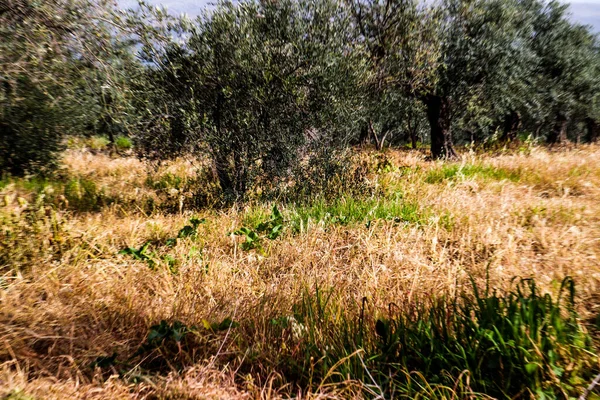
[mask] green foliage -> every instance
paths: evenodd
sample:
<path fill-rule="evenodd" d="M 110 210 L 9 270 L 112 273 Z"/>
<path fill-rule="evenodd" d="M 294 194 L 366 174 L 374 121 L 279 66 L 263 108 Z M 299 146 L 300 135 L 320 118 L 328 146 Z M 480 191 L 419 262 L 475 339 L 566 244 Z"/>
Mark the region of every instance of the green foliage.
<path fill-rule="evenodd" d="M 189 219 L 190 225 L 186 225 L 180 229 L 176 237 L 167 239 L 165 244 L 168 246 L 175 246 L 178 239 L 189 238 L 193 240 L 197 239 L 198 233 L 198 228 L 200 224 L 204 224 L 207 220 L 204 218 L 200 219 L 196 217 L 193 217 Z"/>
<path fill-rule="evenodd" d="M 159 265 L 167 268 L 171 274 L 178 275 L 179 269 L 180 261 L 171 255 L 170 254 L 166 254 L 161 257 L 154 252 L 149 252 L 148 249 L 152 242 L 146 242 L 138 249 L 130 247 L 124 249 L 118 252 L 118 254 L 127 255 L 131 255 L 134 260 L 142 261 L 146 262 L 148 266 L 151 270 L 155 270 Z M 168 240 L 166 245 L 171 245 Z"/>
<path fill-rule="evenodd" d="M 190 223 L 189 225 L 185 225 L 178 233 L 177 238 L 185 238 L 189 237 L 192 238 L 196 238 L 198 233 L 197 230 L 199 225 L 204 223 L 207 221 L 204 218 L 200 219 L 196 217 L 192 217 L 189 221 Z"/>
<path fill-rule="evenodd" d="M 158 190 L 178 189 L 182 189 L 185 183 L 183 178 L 171 173 L 167 173 L 157 178 L 151 175 L 150 174 L 146 180 L 146 183 L 150 188 Z"/>
<path fill-rule="evenodd" d="M 370 169 L 353 158 L 351 150 L 337 151 L 333 150 L 327 146 L 316 144 L 315 148 L 311 149 L 311 156 L 306 160 L 293 168 L 293 178 L 290 183 L 271 192 L 278 199 L 284 199 L 288 202 L 309 203 L 323 199 L 328 201 L 333 200 L 347 194 L 359 196 L 373 195 L 373 186 L 367 178 Z"/>
<path fill-rule="evenodd" d="M 178 274 L 180 262 L 176 258 L 171 255 L 168 254 L 163 257 L 163 261 L 166 265 L 169 271 L 174 275 Z"/>
<path fill-rule="evenodd" d="M 179 321 L 175 321 L 172 323 L 162 320 L 160 324 L 150 327 L 149 332 L 146 338 L 146 343 L 143 345 L 147 348 L 156 348 L 162 346 L 168 345 L 173 342 L 178 343 L 182 341 L 187 334 L 192 331 L 185 325 Z"/>
<path fill-rule="evenodd" d="M 301 370 L 297 372 L 310 382 L 320 383 L 319 379 L 334 380 L 357 379 L 365 383 L 367 390 L 386 397 L 395 393 L 399 396 L 414 396 L 425 387 L 437 386 L 449 388 L 454 386 L 464 372 L 468 374 L 469 390 L 500 398 L 527 396 L 554 398 L 577 395 L 592 376 L 599 359 L 592 346 L 590 338 L 582 327 L 574 310 L 575 292 L 573 279 L 565 278 L 556 298 L 539 292 L 533 280 L 521 280 L 511 292 L 500 294 L 487 288 L 482 292 L 473 281 L 471 293 L 454 298 L 432 297 L 430 301 L 411 304 L 409 308 L 396 311 L 390 306 L 390 316 L 370 319 L 364 299 L 358 320 L 350 317 L 347 311 L 336 308 L 332 291 L 327 294 L 317 290 L 315 295 L 307 295 L 295 310 L 294 318 L 302 327 L 302 358 L 291 361 Z"/>
<path fill-rule="evenodd" d="M 561 123 L 579 115 L 579 118 L 587 116 L 597 118 L 597 94 L 600 82 L 598 78 L 599 65 L 597 38 L 585 27 L 571 22 L 568 13 L 568 5 L 556 1 L 551 1 L 546 4 L 538 4 L 533 24 L 536 33 L 531 42 L 531 47 L 538 59 L 534 87 L 540 107 L 534 117 L 547 126 L 547 140 L 551 143 L 566 141 L 566 126 Z"/>
<path fill-rule="evenodd" d="M 165 11 L 142 2 L 137 11 L 117 12 L 110 0 L 13 0 L 0 10 L 0 66 L 0 168 L 16 176 L 52 170 L 66 134 L 100 134 L 120 151 L 132 148 L 131 136 L 140 155 L 158 160 L 190 152 L 209 158 L 211 174 L 224 202 L 243 200 L 257 193 L 296 200 L 320 192 L 333 192 L 340 185 L 361 187 L 360 179 L 349 177 L 344 155 L 349 143 L 374 142 L 380 150 L 387 144 L 401 145 L 410 140 L 412 148 L 429 139 L 433 157 L 455 157 L 453 141 L 472 142 L 518 140 L 520 132 L 530 132 L 553 143 L 566 140 L 568 130 L 573 138 L 597 139 L 600 114 L 600 63 L 598 40 L 587 28 L 570 21 L 567 6 L 556 1 L 521 0 L 365 1 L 306 0 L 221 2 L 195 20 L 170 17 Z M 198 202 L 204 205 L 214 199 L 204 192 Z"/>
<path fill-rule="evenodd" d="M 93 136 L 84 141 L 86 145 L 90 150 L 98 152 L 103 151 L 107 149 L 110 143 L 110 142 L 106 137 L 102 136 Z"/>
<path fill-rule="evenodd" d="M 261 242 L 261 238 L 256 231 L 250 228 L 246 227 L 242 227 L 232 233 L 234 235 L 243 236 L 245 240 L 241 245 L 241 248 L 246 251 L 254 249 L 258 249 L 260 252 L 264 252 Z"/>
<path fill-rule="evenodd" d="M 284 220 L 282 214 L 274 204 L 273 206 L 271 215 L 268 220 L 258 223 L 254 228 L 242 227 L 230 234 L 244 237 L 245 241 L 241 243 L 241 248 L 246 251 L 256 249 L 261 253 L 265 252 L 262 244 L 264 239 L 274 240 L 278 238 L 283 231 L 284 225 Z"/>
<path fill-rule="evenodd" d="M 165 248 L 162 248 L 163 254 L 160 256 L 161 250 L 160 246 L 157 250 L 160 253 L 152 252 L 148 250 L 152 242 L 148 241 L 139 248 L 128 247 L 118 252 L 118 254 L 126 255 L 130 255 L 133 259 L 146 262 L 153 271 L 159 266 L 164 266 L 173 274 L 179 273 L 180 260 L 169 254 L 164 254 Z M 199 225 L 205 223 L 207 219 L 201 218 L 193 217 L 189 219 L 189 224 L 180 229 L 176 237 L 167 239 L 164 244 L 167 248 L 176 246 L 179 239 L 187 239 L 196 240 L 198 235 L 198 229 Z M 201 256 L 202 251 L 192 247 L 188 257 Z"/>
<path fill-rule="evenodd" d="M 202 320 L 203 330 L 196 326 L 189 326 L 179 321 L 170 322 L 163 319 L 160 323 L 150 327 L 144 342 L 129 360 L 132 360 L 137 357 L 141 357 L 140 365 L 145 369 L 157 371 L 179 369 L 189 366 L 198 361 L 198 356 L 202 351 L 202 347 L 207 345 L 206 336 L 213 336 L 225 331 L 229 331 L 238 327 L 238 323 L 228 317 L 219 322 L 210 323 L 206 320 Z"/>
<path fill-rule="evenodd" d="M 74 212 L 96 212 L 118 200 L 109 193 L 107 193 L 105 187 L 99 187 L 96 182 L 92 179 L 81 176 L 72 176 L 68 175 L 52 174 L 52 177 L 42 177 L 35 175 L 25 178 L 8 177 L 4 179 L 0 180 L 0 187 L 11 185 L 20 193 L 24 196 L 23 200 L 27 199 L 28 201 L 54 207 L 56 209 L 68 209 Z"/>
<path fill-rule="evenodd" d="M 118 254 L 126 255 L 130 255 L 136 260 L 143 261 L 147 262 L 150 268 L 154 269 L 156 265 L 155 256 L 153 253 L 148 253 L 148 249 L 151 243 L 152 242 L 146 242 L 138 249 L 130 247 L 120 250 Z"/>
<path fill-rule="evenodd" d="M 28 92 L 25 100 L 20 101 L 18 105 L 12 105 L 0 98 L 0 169 L 16 176 L 21 176 L 33 172 L 45 173 L 56 167 L 56 160 L 58 152 L 62 149 L 61 139 L 62 135 L 61 129 L 57 127 L 61 116 L 54 113 L 45 95 L 41 93 L 39 89 L 28 88 L 21 89 Z M 20 82 L 21 86 L 29 85 L 28 83 Z"/>
<path fill-rule="evenodd" d="M 142 356 L 142 360 L 141 364 L 145 369 L 159 371 L 165 369 L 172 369 L 173 367 L 182 368 L 185 364 L 190 362 L 194 353 L 193 348 L 196 344 L 199 337 L 197 329 L 186 325 L 179 321 L 170 322 L 163 320 L 158 324 L 150 327 L 144 342 L 130 359 L 140 356 Z"/>
<path fill-rule="evenodd" d="M 273 205 L 272 210 L 272 214 L 268 220 L 260 223 L 255 227 L 257 232 L 265 234 L 268 239 L 275 240 L 281 233 L 283 229 L 284 220 L 281 213 L 275 205 Z"/>

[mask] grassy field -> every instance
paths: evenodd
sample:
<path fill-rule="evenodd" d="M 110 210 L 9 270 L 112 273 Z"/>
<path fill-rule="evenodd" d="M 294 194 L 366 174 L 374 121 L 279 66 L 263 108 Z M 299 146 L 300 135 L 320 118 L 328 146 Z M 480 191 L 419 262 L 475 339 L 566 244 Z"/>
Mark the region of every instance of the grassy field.
<path fill-rule="evenodd" d="M 224 209 L 213 208 L 214 186 L 204 163 L 181 160 L 151 168 L 133 157 L 116 157 L 75 148 L 66 152 L 59 175 L 51 181 L 3 179 L 0 189 L 0 399 L 20 400 L 78 398 L 82 399 L 309 398 L 488 398 L 482 392 L 494 397 L 547 398 L 578 397 L 600 369 L 597 350 L 600 322 L 600 147 L 584 146 L 553 151 L 535 147 L 493 155 L 463 154 L 461 162 L 431 162 L 418 152 L 388 151 L 384 154 L 362 150 L 355 161 L 364 170 L 364 188 L 360 194 L 340 192 L 334 199 L 315 199 L 296 204 L 281 201 L 255 202 Z"/>

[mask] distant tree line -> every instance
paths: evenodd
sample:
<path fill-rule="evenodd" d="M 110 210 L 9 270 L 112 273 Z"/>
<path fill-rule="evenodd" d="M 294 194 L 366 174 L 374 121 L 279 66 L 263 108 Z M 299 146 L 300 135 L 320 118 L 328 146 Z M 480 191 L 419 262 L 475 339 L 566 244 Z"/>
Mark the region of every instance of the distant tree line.
<path fill-rule="evenodd" d="M 106 134 L 112 142 L 116 133 L 134 137 L 138 153 L 145 157 L 161 159 L 191 152 L 209 156 L 223 193 L 232 198 L 242 198 L 258 180 L 284 182 L 308 164 L 326 169 L 333 159 L 351 145 L 370 142 L 379 147 L 408 144 L 415 148 L 429 142 L 432 158 L 455 158 L 455 144 L 516 141 L 527 136 L 555 144 L 567 141 L 592 142 L 598 139 L 600 115 L 600 55 L 597 37 L 586 27 L 569 20 L 568 6 L 557 1 L 525 0 L 276 0 L 221 2 L 198 18 L 174 17 L 143 2 L 135 10 L 121 11 L 109 0 L 2 0 L 0 10 L 0 169 L 16 176 L 51 168 L 66 134 Z"/>

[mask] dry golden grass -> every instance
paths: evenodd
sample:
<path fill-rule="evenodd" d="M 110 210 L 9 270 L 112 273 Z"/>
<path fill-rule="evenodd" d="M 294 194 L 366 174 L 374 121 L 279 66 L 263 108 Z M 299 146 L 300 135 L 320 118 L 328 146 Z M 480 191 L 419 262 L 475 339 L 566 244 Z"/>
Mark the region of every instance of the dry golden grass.
<path fill-rule="evenodd" d="M 289 315 L 305 290 L 334 287 L 347 309 L 355 309 L 364 296 L 375 309 L 438 293 L 455 293 L 468 285 L 468 273 L 482 281 L 488 269 L 492 286 L 507 289 L 513 277 L 535 277 L 543 290 L 553 292 L 567 274 L 576 278 L 581 316 L 587 318 L 600 313 L 600 147 L 587 146 L 556 153 L 535 147 L 530 153 L 493 156 L 465 155 L 452 177 L 428 184 L 429 175 L 450 165 L 425 161 L 417 152 L 388 152 L 396 169 L 369 176 L 386 196 L 401 193 L 405 202 L 416 205 L 421 223 L 399 223 L 386 219 L 374 220 L 368 229 L 363 222 L 345 225 L 310 221 L 299 235 L 288 231 L 279 239 L 266 243 L 264 252 L 241 250 L 239 237 L 227 235 L 260 211 L 268 213 L 269 205 L 254 205 L 223 210 L 185 211 L 178 213 L 152 212 L 134 205 L 142 197 L 162 201 L 156 189 L 148 186 L 146 166 L 133 158 L 113 158 L 73 150 L 64 157 L 65 174 L 92 180 L 100 190 L 119 200 L 97 212 L 83 213 L 67 209 L 55 202 L 27 215 L 36 197 L 13 183 L 0 190 L 3 203 L 0 222 L 21 235 L 17 245 L 0 242 L 0 284 L 0 399 L 12 392 L 10 399 L 111 398 L 269 398 L 291 395 L 310 398 L 359 396 L 355 385 L 323 389 L 307 394 L 287 384 L 275 366 L 280 344 L 269 341 L 268 322 L 275 317 Z M 195 362 L 183 371 L 148 375 L 136 366 L 120 378 L 117 370 L 102 373 L 89 366 L 98 357 L 116 353 L 123 363 L 144 343 L 149 327 L 163 320 L 178 320 L 192 326 L 221 321 L 228 316 L 248 327 L 234 334 L 227 331 L 207 334 L 196 342 Z M 154 271 L 145 263 L 117 253 L 125 247 L 138 247 L 149 240 L 158 260 L 167 254 L 177 261 L 178 274 L 172 274 L 162 261 Z M 183 238 L 172 248 L 158 245 L 175 236 L 193 214 L 208 220 L 199 227 L 198 239 Z M 197 170 L 192 164 L 181 161 L 163 167 L 158 173 L 193 179 Z M 288 219 L 295 215 L 295 207 L 282 205 L 282 212 Z M 492 171 L 517 174 L 507 180 Z M 34 217 L 35 229 L 24 229 Z"/>

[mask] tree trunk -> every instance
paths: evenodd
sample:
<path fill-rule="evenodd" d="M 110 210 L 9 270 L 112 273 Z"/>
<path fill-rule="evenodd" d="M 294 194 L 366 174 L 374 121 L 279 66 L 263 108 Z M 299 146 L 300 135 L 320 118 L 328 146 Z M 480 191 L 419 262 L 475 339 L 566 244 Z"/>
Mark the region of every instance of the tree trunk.
<path fill-rule="evenodd" d="M 248 180 L 248 174 L 247 167 L 246 163 L 248 158 L 247 151 L 244 145 L 242 144 L 239 149 L 235 150 L 233 155 L 234 165 L 234 183 L 235 193 L 236 200 L 243 200 L 245 196 L 247 190 Z"/>
<path fill-rule="evenodd" d="M 171 134 L 170 137 L 172 149 L 177 152 L 182 151 L 183 147 L 186 140 L 186 132 L 185 125 L 183 120 L 183 116 L 178 113 L 176 113 L 171 120 L 170 126 L 171 130 Z"/>
<path fill-rule="evenodd" d="M 587 132 L 587 141 L 591 143 L 595 143 L 598 139 L 600 135 L 598 124 L 593 118 L 586 118 Z"/>
<path fill-rule="evenodd" d="M 234 196 L 234 184 L 231 174 L 230 176 L 231 166 L 227 154 L 229 149 L 219 143 L 213 145 L 214 163 L 215 171 L 222 191 L 225 196 L 226 200 L 231 200 Z M 221 137 L 223 133 L 221 124 L 223 97 L 222 93 L 220 90 L 216 97 L 216 103 L 213 112 L 213 118 L 218 137 Z"/>
<path fill-rule="evenodd" d="M 116 147 L 114 131 L 114 123 L 112 117 L 108 111 L 104 111 L 106 112 L 100 117 L 100 121 L 98 129 L 98 133 L 102 135 L 108 135 L 109 144 L 108 145 L 109 151 L 111 155 L 116 151 Z"/>
<path fill-rule="evenodd" d="M 413 114 L 412 109 L 409 109 L 409 115 L 407 119 L 407 124 L 409 132 L 411 143 L 412 149 L 416 149 L 417 147 L 417 124 L 415 120 L 415 124 L 412 124 Z"/>
<path fill-rule="evenodd" d="M 417 136 L 415 130 L 416 129 L 411 129 L 410 132 L 410 136 L 412 149 L 417 149 L 418 144 L 417 143 Z"/>
<path fill-rule="evenodd" d="M 390 130 L 389 126 L 385 125 L 382 127 L 381 138 L 377 135 L 377 133 L 374 128 L 371 120 L 369 120 L 369 129 L 375 141 L 377 151 L 381 151 L 383 150 L 385 141 L 388 134 L 389 134 Z"/>
<path fill-rule="evenodd" d="M 560 112 L 557 114 L 554 126 L 547 139 L 548 144 L 558 144 L 566 142 L 567 138 L 567 125 L 568 121 L 566 117 L 567 116 Z"/>
<path fill-rule="evenodd" d="M 7 172 L 14 176 L 24 176 L 25 174 L 24 163 L 19 161 L 14 152 L 16 146 L 14 142 L 18 142 L 17 135 L 20 135 L 8 123 L 0 122 L 0 168 L 5 168 Z"/>
<path fill-rule="evenodd" d="M 537 139 L 540 137 L 543 126 L 543 123 L 539 123 L 536 127 L 534 134 L 534 138 Z"/>
<path fill-rule="evenodd" d="M 103 92 L 103 112 L 101 116 L 100 123 L 100 134 L 107 134 L 109 141 L 109 149 L 111 154 L 116 151 L 116 145 L 114 132 L 115 130 L 115 122 L 112 116 L 113 111 L 112 106 L 113 101 L 112 96 Z"/>
<path fill-rule="evenodd" d="M 390 131 L 388 130 L 384 132 L 382 137 L 380 141 L 379 139 L 377 142 L 377 149 L 378 151 L 382 151 L 384 149 L 385 141 Z"/>
<path fill-rule="evenodd" d="M 231 167 L 230 169 L 229 163 L 225 154 L 216 149 L 215 154 L 214 164 L 215 170 L 221 189 L 226 196 L 229 197 L 233 195 L 233 182 L 229 174 Z"/>
<path fill-rule="evenodd" d="M 364 123 L 361 128 L 360 133 L 358 140 L 358 144 L 363 145 L 364 145 L 368 144 L 370 136 L 369 133 L 369 127 L 368 123 Z"/>
<path fill-rule="evenodd" d="M 511 142 L 517 140 L 517 132 L 520 126 L 521 122 L 521 118 L 518 112 L 513 111 L 505 115 L 504 126 L 503 133 L 500 139 L 503 142 Z"/>
<path fill-rule="evenodd" d="M 456 158 L 457 154 L 453 147 L 450 126 L 450 119 L 449 100 L 445 97 L 430 95 L 425 98 L 425 105 L 427 109 L 427 115 L 431 131 L 431 152 L 433 158 Z"/>

